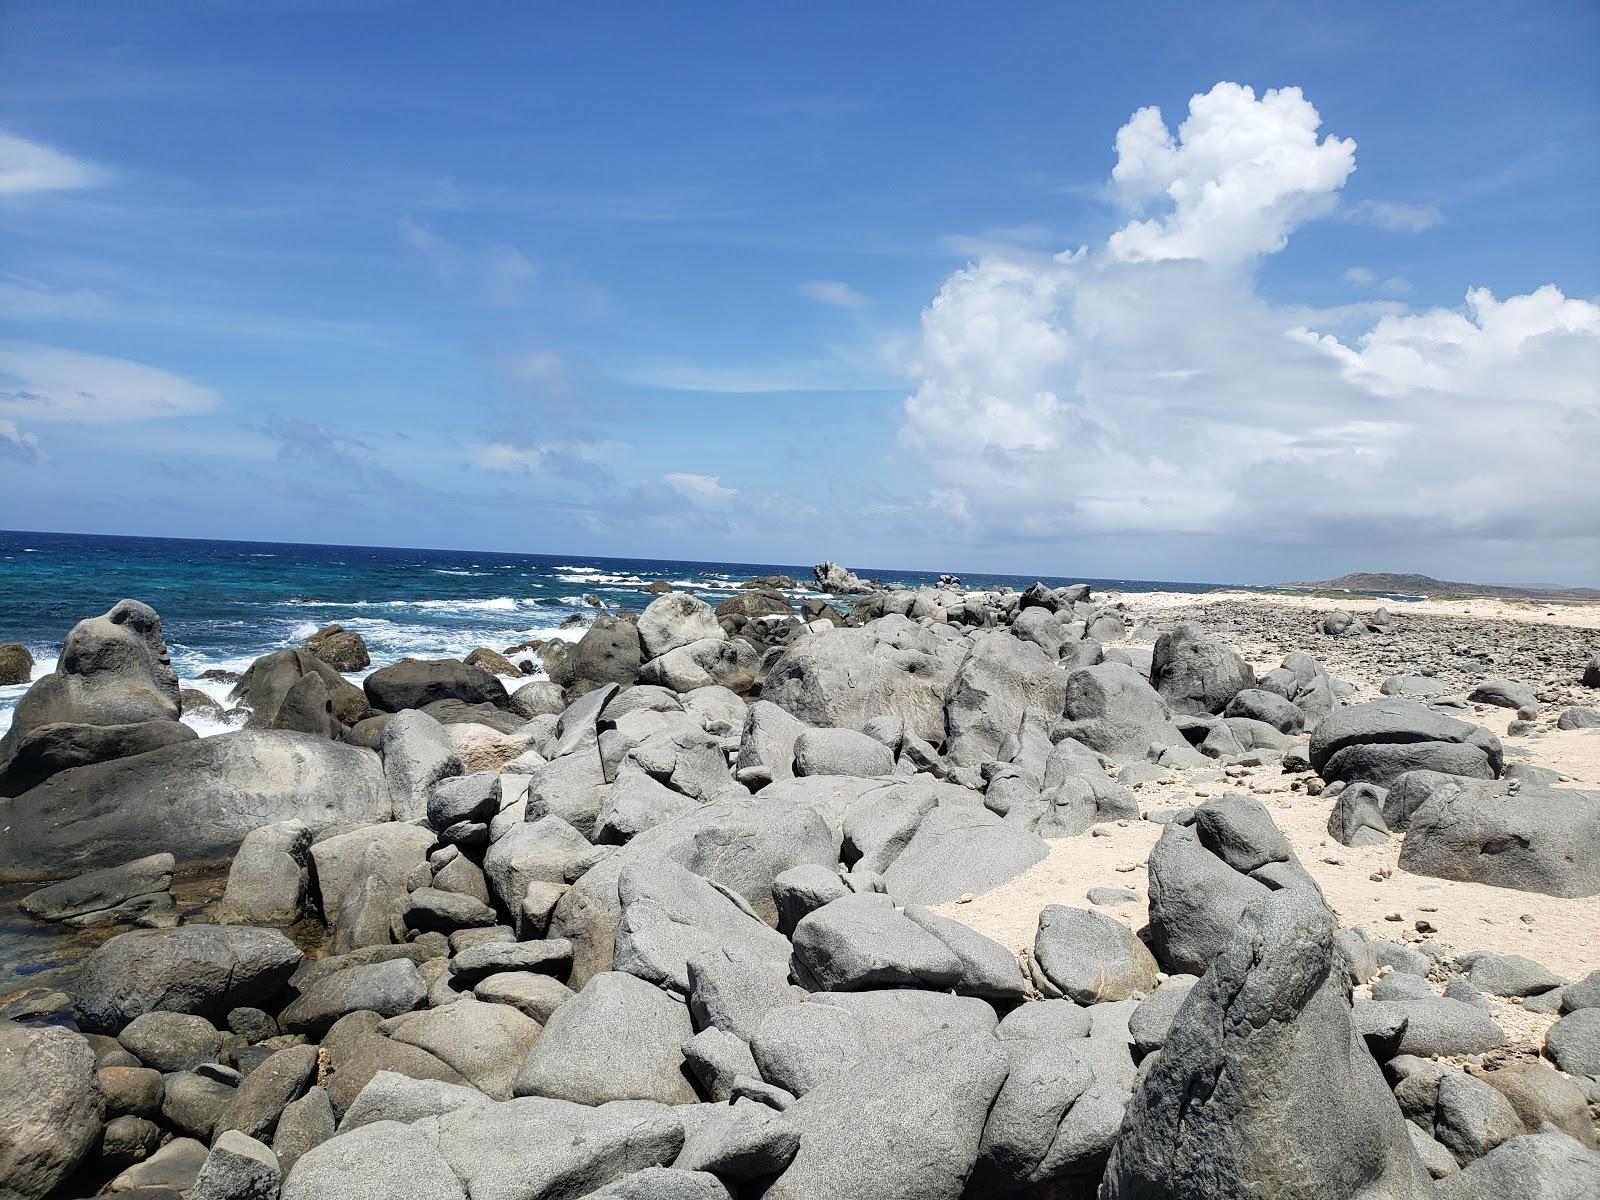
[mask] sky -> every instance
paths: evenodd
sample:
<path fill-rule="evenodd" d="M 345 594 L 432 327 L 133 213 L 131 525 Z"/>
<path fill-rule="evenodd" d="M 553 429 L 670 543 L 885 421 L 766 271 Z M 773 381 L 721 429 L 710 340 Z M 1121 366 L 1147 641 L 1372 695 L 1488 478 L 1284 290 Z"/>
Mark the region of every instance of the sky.
<path fill-rule="evenodd" d="M 0 528 L 766 562 L 1259 583 L 1387 569 L 1469 580 L 1600 585 L 1600 6 L 1578 3 L 1119 5 L 518 5 L 430 6 L 343 2 L 134 5 L 6 0 L 0 27 Z"/>

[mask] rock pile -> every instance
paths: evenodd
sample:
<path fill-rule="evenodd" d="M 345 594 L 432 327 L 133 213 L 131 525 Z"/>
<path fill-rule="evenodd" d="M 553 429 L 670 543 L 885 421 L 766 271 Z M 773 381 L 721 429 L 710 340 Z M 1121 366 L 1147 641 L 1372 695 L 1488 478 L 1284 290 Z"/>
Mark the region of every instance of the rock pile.
<path fill-rule="evenodd" d="M 1096 888 L 1091 909 L 1045 903 L 1021 955 L 938 910 L 1014 882 L 1048 857 L 1051 842 L 1142 821 L 1134 788 L 1163 774 L 1285 770 L 1331 802 L 1330 836 L 1353 846 L 1400 837 L 1402 870 L 1560 896 L 1600 895 L 1600 797 L 1509 766 L 1500 740 L 1410 684 L 1363 703 L 1303 649 L 1255 667 L 1213 625 L 1187 620 L 1158 632 L 1084 587 L 875 589 L 834 564 L 818 566 L 818 583 L 855 604 L 794 607 L 772 580 L 719 606 L 667 590 L 636 617 L 601 612 L 545 679 L 505 688 L 516 665 L 496 654 L 390 664 L 349 685 L 340 630 L 258 660 L 237 684 L 248 727 L 212 738 L 159 741 L 180 705 L 154 612 L 130 600 L 74 629 L 57 672 L 33 685 L 1 750 L 0 878 L 58 878 L 22 901 L 36 920 L 130 926 L 89 953 L 56 1025 L 0 1021 L 0 1197 L 87 1196 L 105 1191 L 229 1200 L 345 1196 L 719 1198 L 906 1197 L 1579 1197 L 1600 1187 L 1593 1109 L 1600 1097 L 1600 974 L 1570 981 L 1519 955 L 1429 956 L 1340 925 L 1264 803 L 1237 791 L 1167 814 L 1146 866 L 1149 924 L 1137 931 L 1108 912 L 1137 893 Z M 1511 1057 L 1484 995 L 1510 996 L 1553 1017 L 1540 1060 Z M 227 888 L 203 924 L 177 922 L 173 872 L 225 857 Z M 1362 647 L 1406 636 L 1391 618 L 1363 623 Z M 1484 673 L 1483 703 L 1529 698 Z"/>

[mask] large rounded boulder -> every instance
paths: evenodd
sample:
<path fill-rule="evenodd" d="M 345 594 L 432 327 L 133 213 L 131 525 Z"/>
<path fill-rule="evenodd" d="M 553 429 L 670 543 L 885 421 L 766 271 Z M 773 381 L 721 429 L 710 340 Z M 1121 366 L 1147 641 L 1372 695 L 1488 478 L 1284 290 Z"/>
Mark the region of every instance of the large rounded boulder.
<path fill-rule="evenodd" d="M 1496 779 L 1504 768 L 1501 743 L 1489 730 L 1445 715 L 1423 704 L 1405 699 L 1387 698 L 1335 710 L 1314 728 L 1308 755 L 1312 766 L 1326 781 L 1365 781 L 1385 787 L 1406 771 L 1425 770 L 1483 779 Z"/>
<path fill-rule="evenodd" d="M 15 708 L 11 727 L 0 741 L 0 763 L 12 755 L 21 741 L 42 725 L 63 724 L 106 726 L 177 720 L 181 710 L 178 681 L 162 637 L 160 618 L 154 609 L 138 601 L 123 599 L 102 616 L 82 620 L 68 633 L 55 671 L 34 682 Z"/>
<path fill-rule="evenodd" d="M 230 857 L 251 829 L 294 817 L 317 832 L 331 825 L 389 820 L 393 812 L 380 758 L 375 752 L 301 733 L 247 729 L 212 737 L 184 741 L 130 757 L 66 770 L 12 799 L 0 801 L 0 880 L 56 878 L 168 850 L 181 863 Z"/>

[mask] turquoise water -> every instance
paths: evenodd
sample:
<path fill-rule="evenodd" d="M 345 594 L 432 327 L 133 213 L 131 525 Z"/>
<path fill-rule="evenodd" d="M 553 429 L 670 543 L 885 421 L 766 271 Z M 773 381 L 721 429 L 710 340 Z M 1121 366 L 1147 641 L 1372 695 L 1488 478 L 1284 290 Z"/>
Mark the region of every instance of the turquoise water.
<path fill-rule="evenodd" d="M 160 613 L 173 663 L 184 683 L 223 697 L 229 684 L 197 679 L 208 668 L 239 672 L 259 655 L 296 644 L 320 626 L 335 621 L 364 637 L 376 667 L 406 656 L 460 656 L 480 645 L 500 649 L 535 637 L 581 636 L 581 630 L 558 630 L 567 617 L 592 611 L 583 598 L 593 593 L 608 606 L 640 609 L 654 597 L 646 588 L 660 579 L 717 604 L 753 575 L 786 574 L 805 584 L 794 596 L 813 595 L 810 565 L 601 558 L 459 551 L 94 536 L 0 531 L 0 641 L 25 643 L 36 659 L 35 678 L 53 669 L 63 638 L 77 620 L 104 612 L 124 596 L 146 601 Z M 1046 578 L 1046 583 L 1087 582 L 1098 589 L 1204 591 L 1214 585 L 1160 581 Z M 908 584 L 935 582 L 937 574 L 847 564 L 864 576 Z M 1025 587 L 1033 576 L 965 575 L 968 586 L 996 584 Z M 10 711 L 24 688 L 0 688 L 0 731 L 10 724 Z"/>

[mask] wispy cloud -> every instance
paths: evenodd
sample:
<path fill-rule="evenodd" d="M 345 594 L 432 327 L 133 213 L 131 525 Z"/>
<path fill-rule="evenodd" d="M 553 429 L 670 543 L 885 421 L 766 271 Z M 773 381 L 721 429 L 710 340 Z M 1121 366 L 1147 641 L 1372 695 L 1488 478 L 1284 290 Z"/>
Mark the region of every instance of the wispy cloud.
<path fill-rule="evenodd" d="M 265 314 L 231 313 L 219 309 L 175 306 L 144 298 L 114 296 L 88 288 L 60 290 L 13 278 L 0 278 L 0 315 L 19 321 L 68 321 L 176 329 L 190 332 L 254 340 L 293 341 L 364 346 L 393 350 L 406 350 L 408 344 L 364 323 Z"/>
<path fill-rule="evenodd" d="M 673 359 L 650 358 L 611 366 L 606 373 L 611 380 L 631 386 L 663 390 L 717 394 L 770 394 L 816 392 L 863 392 L 896 390 L 899 386 L 899 381 L 868 376 L 843 360 L 830 370 L 831 364 L 809 364 L 799 367 L 779 365 L 709 365 Z"/>
<path fill-rule="evenodd" d="M 868 298 L 847 283 L 836 280 L 815 280 L 802 283 L 798 288 L 801 294 L 819 303 L 837 308 L 854 309 L 864 307 L 871 303 Z"/>
<path fill-rule="evenodd" d="M 467 292 L 470 296 L 496 307 L 510 307 L 522 301 L 528 284 L 538 272 L 538 265 L 513 245 L 496 242 L 477 247 L 467 247 L 441 234 L 428 224 L 412 218 L 404 218 L 399 225 L 403 242 L 428 258 L 443 284 Z"/>
<path fill-rule="evenodd" d="M 9 459 L 27 464 L 37 463 L 41 458 L 37 440 L 34 436 L 24 432 L 12 421 L 0 419 L 0 460 Z"/>
<path fill-rule="evenodd" d="M 1345 207 L 1341 212 L 1345 220 L 1394 232 L 1420 233 L 1438 224 L 1442 219 L 1442 214 L 1436 206 L 1424 204 L 1414 204 L 1377 200 L 1364 200 Z"/>
<path fill-rule="evenodd" d="M 1408 281 L 1398 276 L 1383 277 L 1369 268 L 1361 266 L 1352 266 L 1342 273 L 1344 280 L 1354 286 L 1377 291 L 1390 296 L 1402 296 L 1410 294 L 1412 287 Z"/>
<path fill-rule="evenodd" d="M 721 485 L 720 477 L 686 472 L 670 472 L 662 476 L 663 482 L 685 500 L 699 508 L 716 510 L 726 508 L 738 495 L 738 490 Z"/>
<path fill-rule="evenodd" d="M 487 470 L 503 474 L 551 475 L 565 477 L 601 477 L 609 475 L 611 465 L 627 447 L 624 443 L 604 440 L 567 440 L 535 443 L 500 441 L 482 444 L 472 448 L 469 457 L 474 464 Z"/>
<path fill-rule="evenodd" d="M 99 185 L 110 177 L 110 173 L 98 165 L 13 134 L 0 132 L 0 195 L 21 195 L 31 193 L 82 189 Z"/>
<path fill-rule="evenodd" d="M 207 411 L 220 403 L 216 392 L 171 372 L 135 361 L 22 342 L 0 342 L 0 413 L 43 421 L 76 422 L 109 422 L 171 417 Z"/>

